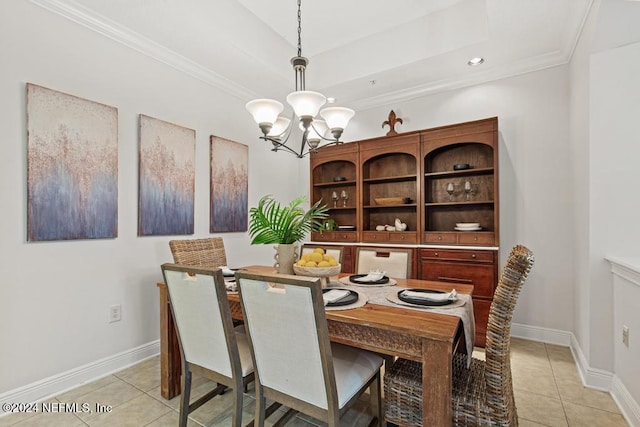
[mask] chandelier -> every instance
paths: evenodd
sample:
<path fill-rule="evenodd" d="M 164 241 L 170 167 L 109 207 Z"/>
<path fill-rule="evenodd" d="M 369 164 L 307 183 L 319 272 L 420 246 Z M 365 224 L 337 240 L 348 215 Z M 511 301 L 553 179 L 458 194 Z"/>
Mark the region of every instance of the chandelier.
<path fill-rule="evenodd" d="M 319 110 L 328 101 L 325 96 L 318 92 L 306 90 L 305 70 L 309 62 L 307 58 L 302 56 L 301 39 L 301 0 L 297 0 L 298 36 L 297 55 L 291 59 L 295 75 L 295 91 L 289 94 L 286 99 L 288 104 L 293 108 L 294 113 L 291 119 L 279 115 L 284 109 L 283 103 L 269 99 L 256 99 L 246 103 L 246 108 L 259 126 L 263 134 L 260 138 L 273 144 L 272 151 L 286 150 L 300 158 L 318 149 L 322 140 L 326 142 L 322 146 L 343 143 L 339 140 L 350 119 L 356 114 L 352 109 L 341 107 L 330 107 Z M 286 144 L 291 135 L 295 116 L 299 117 L 299 127 L 303 132 L 300 150 L 295 150 Z M 334 138 L 326 138 L 325 134 L 329 130 Z M 315 118 L 319 114 L 324 120 Z"/>

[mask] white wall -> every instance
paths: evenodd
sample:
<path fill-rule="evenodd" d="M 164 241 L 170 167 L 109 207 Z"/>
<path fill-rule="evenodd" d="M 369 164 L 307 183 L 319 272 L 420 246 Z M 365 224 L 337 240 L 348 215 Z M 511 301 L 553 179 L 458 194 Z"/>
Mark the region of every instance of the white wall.
<path fill-rule="evenodd" d="M 640 233 L 637 220 L 640 216 L 640 200 L 637 189 L 640 152 L 640 140 L 637 129 L 638 119 L 640 115 L 640 78 L 640 35 L 632 35 L 630 39 L 616 39 L 614 44 L 608 34 L 620 25 L 622 17 L 633 16 L 640 20 L 640 5 L 628 1 L 625 8 L 619 8 L 625 3 L 603 2 L 600 9 L 603 13 L 595 38 L 608 40 L 610 44 L 599 43 L 601 50 L 593 53 L 590 58 L 589 195 L 589 287 L 588 316 L 590 340 L 587 348 L 590 366 L 613 371 L 613 340 L 619 336 L 620 330 L 614 330 L 613 317 L 614 310 L 609 265 L 605 260 L 605 256 L 636 257 L 640 256 L 638 244 Z"/>
<path fill-rule="evenodd" d="M 500 209 L 501 260 L 505 259 L 513 245 L 520 243 L 527 245 L 535 253 L 536 263 L 516 308 L 514 322 L 566 331 L 573 331 L 573 256 L 571 147 L 569 143 L 569 125 L 568 98 L 569 92 L 568 67 L 562 66 L 533 73 L 421 98 L 357 113 L 350 126 L 348 137 L 352 140 L 383 135 L 387 132 L 380 127 L 392 108 L 405 123 L 395 129 L 400 132 L 433 127 L 495 116 L 499 117 L 500 147 Z"/>
<path fill-rule="evenodd" d="M 299 187 L 299 175 L 309 167 L 288 154 L 269 152 L 266 144 L 257 139 L 259 130 L 249 115 L 244 113 L 244 100 L 240 100 L 85 28 L 23 0 L 2 0 L 0 8 L 0 127 L 2 131 L 0 165 L 0 274 L 2 278 L 0 302 L 0 323 L 2 330 L 0 357 L 0 394 L 45 378 L 154 341 L 159 338 L 157 290 L 155 285 L 161 278 L 159 264 L 172 260 L 167 241 L 177 236 L 137 238 L 138 114 L 144 114 L 196 129 L 196 237 L 209 237 L 209 135 L 213 134 L 250 145 L 249 205 L 254 206 L 261 195 L 272 193 L 284 201 L 308 192 L 307 187 Z M 119 113 L 118 235 L 117 239 L 26 243 L 26 124 L 25 85 L 27 81 L 116 107 Z M 223 234 L 230 266 L 272 262 L 273 248 L 265 246 L 251 247 L 246 233 Z M 108 324 L 108 309 L 111 304 L 122 304 L 122 322 Z"/>

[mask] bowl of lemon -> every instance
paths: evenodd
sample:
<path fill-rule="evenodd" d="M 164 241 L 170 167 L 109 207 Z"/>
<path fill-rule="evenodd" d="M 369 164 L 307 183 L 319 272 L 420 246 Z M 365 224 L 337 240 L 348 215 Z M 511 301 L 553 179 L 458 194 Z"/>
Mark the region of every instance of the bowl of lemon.
<path fill-rule="evenodd" d="M 299 261 L 293 265 L 293 269 L 296 275 L 316 277 L 320 277 L 322 282 L 322 286 L 326 287 L 329 281 L 329 277 L 338 275 L 341 270 L 341 266 L 333 256 L 325 254 L 325 251 L 321 248 L 316 248 L 313 252 L 302 255 Z"/>

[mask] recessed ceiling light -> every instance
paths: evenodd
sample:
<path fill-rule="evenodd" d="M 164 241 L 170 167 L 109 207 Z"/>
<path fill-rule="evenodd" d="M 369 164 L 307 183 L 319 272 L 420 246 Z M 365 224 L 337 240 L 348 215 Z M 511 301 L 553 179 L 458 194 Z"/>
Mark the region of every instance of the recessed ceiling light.
<path fill-rule="evenodd" d="M 333 97 L 327 97 L 327 101 L 326 99 L 327 104 L 332 104 L 336 102 L 336 99 Z"/>
<path fill-rule="evenodd" d="M 484 58 L 479 57 L 475 57 L 471 59 L 470 59 L 467 64 L 470 66 L 476 66 L 481 64 L 485 62 Z"/>

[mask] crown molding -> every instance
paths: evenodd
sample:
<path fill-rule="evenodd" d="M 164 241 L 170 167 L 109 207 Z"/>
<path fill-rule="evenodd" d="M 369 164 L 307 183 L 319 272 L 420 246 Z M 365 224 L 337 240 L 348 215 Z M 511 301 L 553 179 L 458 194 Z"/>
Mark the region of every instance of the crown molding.
<path fill-rule="evenodd" d="M 350 106 L 358 111 L 370 109 L 435 94 L 446 91 L 458 89 L 525 74 L 567 64 L 570 60 L 570 54 L 558 51 L 521 61 L 505 67 L 500 67 L 475 74 L 471 77 L 461 79 L 457 78 L 445 79 L 396 91 L 373 97 L 350 101 Z"/>
<path fill-rule="evenodd" d="M 30 0 L 31 3 L 76 23 L 171 67 L 242 100 L 250 99 L 259 97 L 256 93 L 209 69 L 196 62 L 185 57 L 176 52 L 161 45 L 130 29 L 116 23 L 104 16 L 91 11 L 72 0 Z"/>

